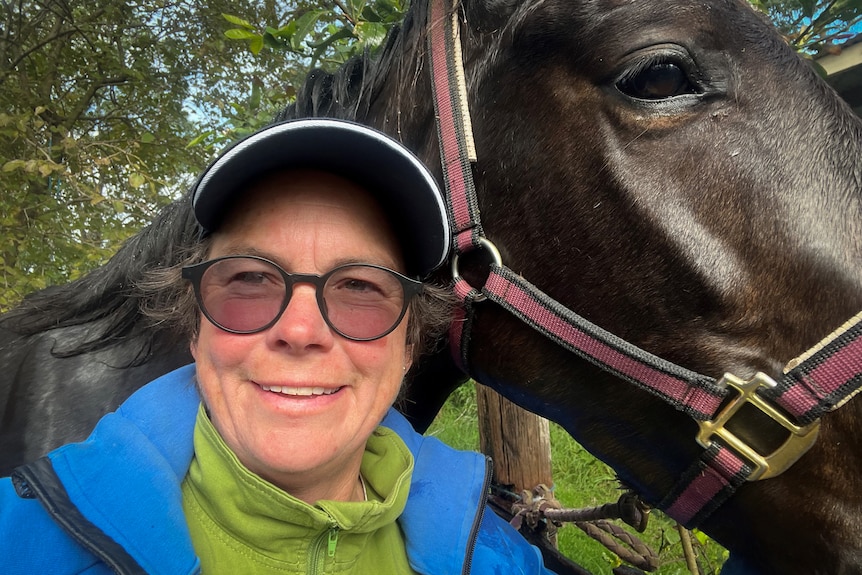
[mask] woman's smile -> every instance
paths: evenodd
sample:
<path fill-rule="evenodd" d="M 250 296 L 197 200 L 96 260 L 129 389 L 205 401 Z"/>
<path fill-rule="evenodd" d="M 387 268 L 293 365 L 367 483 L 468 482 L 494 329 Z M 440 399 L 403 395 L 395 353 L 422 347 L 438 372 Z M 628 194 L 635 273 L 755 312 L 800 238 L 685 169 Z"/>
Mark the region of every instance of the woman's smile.
<path fill-rule="evenodd" d="M 332 388 L 316 387 L 300 387 L 284 385 L 259 385 L 263 390 L 294 397 L 308 397 L 330 395 L 340 391 L 341 387 Z"/>

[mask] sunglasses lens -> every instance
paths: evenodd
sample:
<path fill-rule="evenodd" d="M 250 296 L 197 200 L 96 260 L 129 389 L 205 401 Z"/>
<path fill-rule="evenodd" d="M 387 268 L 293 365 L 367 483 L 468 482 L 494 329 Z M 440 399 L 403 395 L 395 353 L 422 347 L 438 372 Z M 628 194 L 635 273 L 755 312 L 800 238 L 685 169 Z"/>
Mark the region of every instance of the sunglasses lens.
<path fill-rule="evenodd" d="M 325 312 L 331 325 L 345 336 L 357 339 L 373 339 L 390 331 L 402 317 L 405 305 L 404 290 L 399 278 L 388 270 L 362 265 L 352 265 L 337 269 L 333 274 L 329 276 L 324 287 L 323 298 L 326 308 Z"/>
<path fill-rule="evenodd" d="M 252 332 L 261 330 L 278 316 L 286 293 L 285 284 L 279 270 L 267 262 L 250 258 L 229 258 L 221 260 L 210 266 L 202 276 L 200 284 L 200 298 L 202 306 L 209 317 L 215 324 L 234 332 Z"/>

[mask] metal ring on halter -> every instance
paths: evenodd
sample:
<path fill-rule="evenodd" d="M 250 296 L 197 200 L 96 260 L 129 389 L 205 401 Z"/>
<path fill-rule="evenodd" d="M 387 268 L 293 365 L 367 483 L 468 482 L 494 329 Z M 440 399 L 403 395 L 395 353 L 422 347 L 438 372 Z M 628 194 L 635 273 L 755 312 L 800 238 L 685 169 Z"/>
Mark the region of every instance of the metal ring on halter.
<path fill-rule="evenodd" d="M 492 259 L 492 263 L 496 264 L 499 268 L 503 266 L 500 252 L 491 241 L 484 237 L 478 237 L 478 247 L 482 248 L 488 252 Z M 452 257 L 451 269 L 452 278 L 456 283 L 462 279 L 458 269 L 459 261 L 459 256 L 457 253 Z M 475 302 L 479 302 L 487 299 L 485 295 L 471 286 L 477 294 L 473 300 Z"/>

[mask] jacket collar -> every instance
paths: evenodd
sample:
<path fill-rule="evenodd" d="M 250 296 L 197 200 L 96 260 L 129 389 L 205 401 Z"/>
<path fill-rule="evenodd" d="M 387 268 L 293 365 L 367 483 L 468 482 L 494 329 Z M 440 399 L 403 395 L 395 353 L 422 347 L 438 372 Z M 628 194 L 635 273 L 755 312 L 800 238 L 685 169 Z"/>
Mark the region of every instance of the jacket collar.
<path fill-rule="evenodd" d="M 455 450 L 433 437 L 427 437 L 417 433 L 403 416 L 392 408 L 381 424 L 397 432 L 414 455 L 415 467 L 407 506 L 399 522 L 404 532 L 408 557 L 414 570 L 424 573 L 445 574 L 467 573 L 478 531 L 484 513 L 491 468 L 486 457 L 477 453 Z"/>
<path fill-rule="evenodd" d="M 104 416 L 86 441 L 61 447 L 49 455 L 54 471 L 66 490 L 69 499 L 86 519 L 125 549 L 146 572 L 153 574 L 193 573 L 198 569 L 181 504 L 180 482 L 187 472 L 193 453 L 192 435 L 199 398 L 194 385 L 194 366 L 186 366 L 161 377 L 137 391 L 115 412 Z"/>

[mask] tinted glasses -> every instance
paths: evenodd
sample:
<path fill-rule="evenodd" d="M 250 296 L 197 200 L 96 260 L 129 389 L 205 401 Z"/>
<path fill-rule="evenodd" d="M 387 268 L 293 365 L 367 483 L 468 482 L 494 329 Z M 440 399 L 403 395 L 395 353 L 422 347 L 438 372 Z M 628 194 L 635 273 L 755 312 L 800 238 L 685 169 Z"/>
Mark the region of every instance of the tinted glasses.
<path fill-rule="evenodd" d="M 358 341 L 369 341 L 383 337 L 395 329 L 405 314 L 410 298 L 422 291 L 422 284 L 385 267 L 369 264 L 350 264 L 338 267 L 322 275 L 288 273 L 273 262 L 256 256 L 226 256 L 183 268 L 182 277 L 192 282 L 198 303 L 205 317 L 216 326 L 225 331 L 240 334 L 248 334 L 264 331 L 276 323 L 289 303 L 294 285 L 298 283 L 309 283 L 315 286 L 317 303 L 322 315 L 328 326 L 343 337 Z"/>

